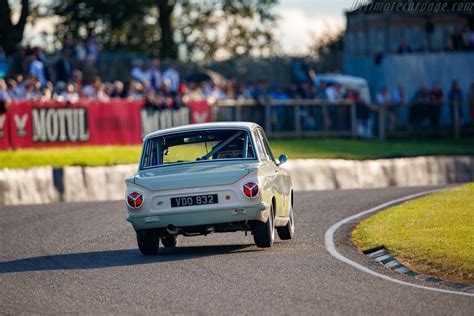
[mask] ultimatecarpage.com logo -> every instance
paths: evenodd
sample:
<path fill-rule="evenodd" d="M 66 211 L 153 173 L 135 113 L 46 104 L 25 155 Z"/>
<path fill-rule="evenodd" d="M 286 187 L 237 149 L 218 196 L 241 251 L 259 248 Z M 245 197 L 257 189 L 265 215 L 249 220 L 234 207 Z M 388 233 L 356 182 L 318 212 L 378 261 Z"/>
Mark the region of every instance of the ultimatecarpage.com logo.
<path fill-rule="evenodd" d="M 470 14 L 474 14 L 474 1 L 432 1 L 420 0 L 416 1 L 398 0 L 389 1 L 385 0 L 354 0 L 350 10 L 357 11 L 377 13 L 386 12 L 402 12 L 414 14 L 423 14 L 444 13 L 448 12 Z"/>

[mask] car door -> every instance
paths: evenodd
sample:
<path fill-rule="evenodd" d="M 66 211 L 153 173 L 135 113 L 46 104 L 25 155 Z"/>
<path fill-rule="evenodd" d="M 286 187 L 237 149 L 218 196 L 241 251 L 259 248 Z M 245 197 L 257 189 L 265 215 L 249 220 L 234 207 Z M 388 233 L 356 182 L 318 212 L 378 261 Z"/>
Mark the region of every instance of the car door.
<path fill-rule="evenodd" d="M 274 157 L 264 131 L 261 129 L 257 129 L 258 134 L 267 158 L 269 167 L 271 170 L 273 185 L 273 191 L 276 201 L 277 206 L 275 212 L 276 216 L 283 217 L 287 217 L 287 200 L 285 196 L 284 174 L 282 172 L 281 168 L 277 164 Z"/>

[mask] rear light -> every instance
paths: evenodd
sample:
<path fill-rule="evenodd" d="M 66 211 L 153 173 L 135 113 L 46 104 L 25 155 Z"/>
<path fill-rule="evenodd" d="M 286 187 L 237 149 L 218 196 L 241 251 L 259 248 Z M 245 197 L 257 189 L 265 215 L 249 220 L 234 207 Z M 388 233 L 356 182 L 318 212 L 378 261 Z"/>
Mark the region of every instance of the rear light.
<path fill-rule="evenodd" d="M 258 184 L 254 183 L 255 182 L 250 182 L 243 185 L 243 194 L 248 198 L 254 198 L 258 195 L 259 191 L 259 189 Z"/>
<path fill-rule="evenodd" d="M 142 194 L 141 194 L 137 192 L 132 192 L 134 193 L 130 193 L 127 197 L 127 202 L 130 208 L 131 207 L 132 209 L 136 209 L 141 207 L 143 203 L 144 200 Z"/>

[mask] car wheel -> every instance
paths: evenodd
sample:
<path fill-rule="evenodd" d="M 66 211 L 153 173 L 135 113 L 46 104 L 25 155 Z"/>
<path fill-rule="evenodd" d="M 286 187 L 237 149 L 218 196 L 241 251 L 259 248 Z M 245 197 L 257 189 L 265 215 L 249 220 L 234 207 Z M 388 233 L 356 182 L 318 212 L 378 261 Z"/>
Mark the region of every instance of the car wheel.
<path fill-rule="evenodd" d="M 254 241 L 257 247 L 263 248 L 267 248 L 272 246 L 274 241 L 275 230 L 274 223 L 274 217 L 273 204 L 270 208 L 270 215 L 266 223 L 261 222 L 257 222 L 254 224 L 253 231 Z"/>
<path fill-rule="evenodd" d="M 177 235 L 168 235 L 165 237 L 163 237 L 160 239 L 162 244 L 165 248 L 172 248 L 176 247 L 177 243 Z"/>
<path fill-rule="evenodd" d="M 278 235 L 281 240 L 289 240 L 293 238 L 294 236 L 294 219 L 293 208 L 291 208 L 289 214 L 289 220 L 286 226 L 276 228 L 277 230 Z"/>
<path fill-rule="evenodd" d="M 144 230 L 145 231 L 137 231 L 137 241 L 140 252 L 144 255 L 155 255 L 158 253 L 159 247 L 159 239 L 156 233 L 152 231 L 148 231 Z"/>

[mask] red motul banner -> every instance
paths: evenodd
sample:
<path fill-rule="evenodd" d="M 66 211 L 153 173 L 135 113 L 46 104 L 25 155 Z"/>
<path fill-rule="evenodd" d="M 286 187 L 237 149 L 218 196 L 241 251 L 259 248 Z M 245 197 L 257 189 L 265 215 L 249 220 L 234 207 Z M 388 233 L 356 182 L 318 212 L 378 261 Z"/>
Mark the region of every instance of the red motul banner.
<path fill-rule="evenodd" d="M 10 146 L 10 142 L 9 138 L 10 132 L 9 134 L 10 126 L 9 114 L 10 113 L 6 112 L 4 113 L 0 113 L 0 150 L 8 149 Z"/>
<path fill-rule="evenodd" d="M 141 144 L 143 134 L 170 127 L 188 124 L 190 113 L 188 108 L 184 107 L 180 109 L 160 109 L 156 108 L 148 109 L 144 108 L 144 101 L 112 100 L 107 102 L 93 101 L 80 101 L 76 103 L 28 101 L 16 101 L 9 104 L 7 112 L 0 115 L 0 149 L 38 147 L 52 147 L 78 145 L 126 145 Z"/>
<path fill-rule="evenodd" d="M 202 100 L 194 101 L 189 101 L 187 104 L 191 112 L 191 122 L 192 124 L 210 122 L 211 120 L 211 109 L 206 99 Z"/>

